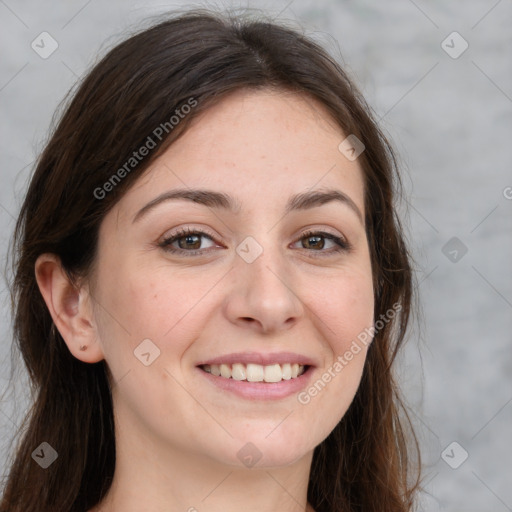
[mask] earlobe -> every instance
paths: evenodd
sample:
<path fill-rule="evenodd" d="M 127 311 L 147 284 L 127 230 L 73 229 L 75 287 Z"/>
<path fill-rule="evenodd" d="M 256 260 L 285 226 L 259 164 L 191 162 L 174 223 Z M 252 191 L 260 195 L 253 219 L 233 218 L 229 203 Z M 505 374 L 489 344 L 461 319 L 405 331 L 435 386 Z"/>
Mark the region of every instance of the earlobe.
<path fill-rule="evenodd" d="M 83 362 L 94 363 L 104 359 L 103 351 L 99 343 L 93 313 L 90 294 L 85 286 L 79 289 L 70 281 L 57 256 L 53 254 L 43 254 L 38 257 L 35 266 L 35 273 L 38 286 L 52 317 L 55 326 L 60 333 L 72 355 Z"/>

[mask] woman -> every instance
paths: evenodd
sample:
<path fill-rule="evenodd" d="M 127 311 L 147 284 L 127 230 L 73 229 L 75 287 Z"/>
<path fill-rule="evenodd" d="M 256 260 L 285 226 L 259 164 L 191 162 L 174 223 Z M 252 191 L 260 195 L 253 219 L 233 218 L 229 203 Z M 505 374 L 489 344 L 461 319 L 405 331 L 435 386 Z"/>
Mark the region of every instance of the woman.
<path fill-rule="evenodd" d="M 395 184 L 399 182 L 392 150 L 371 117 L 368 107 L 340 66 L 315 43 L 294 30 L 272 22 L 190 10 L 134 35 L 110 51 L 81 83 L 39 159 L 15 229 L 13 298 L 15 306 L 15 335 L 37 395 L 6 484 L 0 511 L 231 511 L 411 511 L 418 480 L 412 478 L 400 401 L 390 368 L 407 329 L 412 291 L 409 257 L 394 207 Z"/>

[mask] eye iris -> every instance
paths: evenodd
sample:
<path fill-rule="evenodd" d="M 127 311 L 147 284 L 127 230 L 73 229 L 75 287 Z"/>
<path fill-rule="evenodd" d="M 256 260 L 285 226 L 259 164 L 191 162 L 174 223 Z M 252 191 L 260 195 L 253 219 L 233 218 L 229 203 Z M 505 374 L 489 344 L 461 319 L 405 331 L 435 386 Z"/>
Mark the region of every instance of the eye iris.
<path fill-rule="evenodd" d="M 306 242 L 306 244 L 305 248 L 318 248 L 322 249 L 323 248 L 325 243 L 322 236 L 310 236 L 305 238 Z M 314 240 L 313 244 L 310 244 L 311 240 Z"/>
<path fill-rule="evenodd" d="M 195 249 L 199 249 L 201 244 L 200 236 L 198 235 L 188 235 L 181 237 L 178 241 L 178 243 L 181 249 L 185 249 L 190 248 Z M 184 240 L 186 241 L 183 245 L 182 241 Z"/>

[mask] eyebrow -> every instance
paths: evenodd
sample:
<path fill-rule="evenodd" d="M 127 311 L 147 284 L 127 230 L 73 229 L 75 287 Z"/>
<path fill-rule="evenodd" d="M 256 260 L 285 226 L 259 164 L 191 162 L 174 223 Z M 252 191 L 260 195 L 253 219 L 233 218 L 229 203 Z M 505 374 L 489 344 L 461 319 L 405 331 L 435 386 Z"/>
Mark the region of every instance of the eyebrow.
<path fill-rule="evenodd" d="M 138 221 L 151 210 L 152 210 L 158 205 L 171 200 L 186 200 L 212 208 L 223 209 L 236 213 L 240 212 L 241 208 L 240 201 L 224 193 L 205 189 L 177 189 L 163 193 L 152 200 L 137 212 L 132 222 L 133 223 Z M 363 215 L 358 207 L 355 203 L 348 195 L 337 189 L 327 189 L 304 192 L 294 195 L 290 197 L 285 208 L 285 215 L 292 211 L 309 209 L 320 206 L 333 201 L 338 201 L 347 206 L 355 213 L 362 224 L 364 225 Z"/>

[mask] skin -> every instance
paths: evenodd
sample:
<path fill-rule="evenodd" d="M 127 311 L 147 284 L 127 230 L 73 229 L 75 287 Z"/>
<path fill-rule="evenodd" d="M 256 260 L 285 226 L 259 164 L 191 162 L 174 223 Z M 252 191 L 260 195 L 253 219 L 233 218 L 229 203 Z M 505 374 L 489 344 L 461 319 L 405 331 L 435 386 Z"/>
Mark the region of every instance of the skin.
<path fill-rule="evenodd" d="M 71 286 L 55 255 L 43 254 L 36 263 L 36 279 L 55 322 L 72 353 L 87 364 L 105 359 L 112 373 L 117 457 L 114 481 L 107 498 L 93 512 L 195 510 L 212 512 L 285 510 L 291 512 L 312 510 L 307 503 L 307 486 L 314 447 L 322 442 L 346 413 L 359 384 L 366 354 L 365 347 L 306 405 L 299 403 L 296 394 L 277 400 L 247 400 L 211 385 L 195 367 L 202 360 L 238 351 L 272 352 L 291 351 L 311 357 L 315 363 L 312 384 L 348 349 L 359 333 L 373 324 L 373 290 L 369 250 L 364 225 L 352 208 L 337 200 L 309 209 L 283 213 L 289 195 L 334 187 L 349 196 L 365 218 L 362 170 L 357 160 L 349 161 L 337 148 L 345 136 L 320 104 L 303 96 L 283 91 L 237 91 L 195 119 L 186 133 L 162 155 L 108 213 L 101 224 L 97 259 L 92 274 L 77 290 Z M 180 199 L 164 202 L 133 223 L 136 212 L 163 192 L 185 187 L 213 189 L 237 198 L 242 208 L 236 213 Z M 192 244 L 204 251 L 202 255 L 186 256 L 188 242 L 181 238 L 182 255 L 168 253 L 158 243 L 181 227 L 204 230 L 216 237 L 193 239 Z M 336 243 L 323 237 L 324 247 L 313 246 L 301 235 L 309 228 L 345 237 L 352 246 L 350 251 L 332 252 Z M 150 339 L 160 349 L 160 356 L 146 367 L 133 354 L 143 339 Z M 250 264 L 240 257 L 235 248 L 249 235 L 263 248 L 263 253 Z M 253 468 L 244 467 L 236 453 L 250 441 L 263 455 Z"/>

